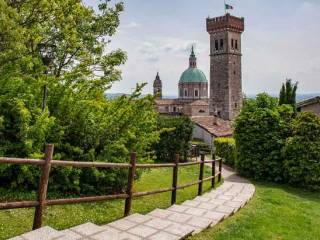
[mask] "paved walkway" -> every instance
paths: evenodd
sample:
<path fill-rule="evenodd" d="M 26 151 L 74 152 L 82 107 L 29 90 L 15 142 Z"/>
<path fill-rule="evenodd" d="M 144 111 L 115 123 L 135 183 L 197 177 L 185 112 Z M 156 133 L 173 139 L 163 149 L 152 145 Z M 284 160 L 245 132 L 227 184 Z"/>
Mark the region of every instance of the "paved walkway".
<path fill-rule="evenodd" d="M 231 168 L 224 166 L 223 171 L 224 182 L 220 187 L 192 200 L 188 200 L 179 205 L 174 205 L 166 209 L 157 209 L 145 215 L 135 214 L 103 226 L 98 226 L 92 223 L 87 223 L 62 231 L 55 230 L 49 227 L 45 227 L 22 235 L 11 239 L 12 240 L 94 240 L 138 240 L 142 239 L 151 240 L 175 240 L 184 239 L 189 236 L 200 232 L 208 227 L 212 227 L 224 219 L 238 211 L 241 208 L 251 199 L 255 191 L 255 187 L 246 180 L 238 176 Z"/>

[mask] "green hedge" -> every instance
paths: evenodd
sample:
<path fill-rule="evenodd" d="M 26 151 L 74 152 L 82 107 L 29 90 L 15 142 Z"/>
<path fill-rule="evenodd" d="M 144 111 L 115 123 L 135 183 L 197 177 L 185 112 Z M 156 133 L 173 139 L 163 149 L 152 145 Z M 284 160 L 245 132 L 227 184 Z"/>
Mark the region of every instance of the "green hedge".
<path fill-rule="evenodd" d="M 301 113 L 293 123 L 292 128 L 293 136 L 287 139 L 284 151 L 285 161 L 284 163 L 286 179 L 292 184 L 296 186 L 302 186 L 311 189 L 320 190 L 320 118 L 312 113 Z"/>
<path fill-rule="evenodd" d="M 233 167 L 235 163 L 236 157 L 236 149 L 235 140 L 232 138 L 215 138 L 214 141 L 215 151 L 216 155 L 224 159 L 225 163 L 228 165 Z"/>
<path fill-rule="evenodd" d="M 206 143 L 200 140 L 194 140 L 193 139 L 192 144 L 197 146 L 199 149 L 199 151 L 205 154 L 211 154 L 211 150 L 210 146 Z"/>
<path fill-rule="evenodd" d="M 260 94 L 256 99 L 248 100 L 241 112 L 235 121 L 235 128 L 234 135 L 236 142 L 237 153 L 236 168 L 242 175 L 259 180 L 265 180 L 278 182 L 284 180 L 283 173 L 283 163 L 284 159 L 282 155 L 282 150 L 285 144 L 286 139 L 290 133 L 288 131 L 293 113 L 292 107 L 285 105 L 279 107 L 277 99 L 269 96 L 266 94 Z"/>

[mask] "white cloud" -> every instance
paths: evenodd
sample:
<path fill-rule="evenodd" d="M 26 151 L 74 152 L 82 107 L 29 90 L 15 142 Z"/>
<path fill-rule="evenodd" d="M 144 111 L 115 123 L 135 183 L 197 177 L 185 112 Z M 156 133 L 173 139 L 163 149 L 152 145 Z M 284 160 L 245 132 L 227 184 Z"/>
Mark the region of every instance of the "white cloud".
<path fill-rule="evenodd" d="M 191 47 L 194 46 L 196 53 L 203 53 L 206 49 L 206 45 L 203 43 L 190 40 L 181 39 L 177 38 L 156 38 L 149 41 L 142 42 L 140 46 L 138 47 L 138 51 L 143 55 L 145 59 L 153 62 L 158 60 L 168 54 L 175 54 L 176 57 L 182 56 L 186 56 L 186 54 L 190 53 Z"/>
<path fill-rule="evenodd" d="M 133 21 L 129 22 L 131 23 L 121 25 L 120 27 L 124 29 L 128 29 L 141 27 L 141 24 L 137 22 Z"/>

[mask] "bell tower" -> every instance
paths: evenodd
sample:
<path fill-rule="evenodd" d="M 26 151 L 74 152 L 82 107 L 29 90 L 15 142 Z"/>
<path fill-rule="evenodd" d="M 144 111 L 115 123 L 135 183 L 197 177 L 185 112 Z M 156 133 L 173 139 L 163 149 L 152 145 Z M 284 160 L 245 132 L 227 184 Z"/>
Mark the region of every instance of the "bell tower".
<path fill-rule="evenodd" d="M 153 84 L 154 93 L 154 97 L 155 95 L 157 99 L 162 99 L 162 82 L 159 75 L 159 72 L 157 72 L 157 74 Z"/>
<path fill-rule="evenodd" d="M 242 87 L 242 74 L 241 59 L 242 55 L 241 46 L 241 35 L 244 30 L 244 18 L 240 18 L 232 16 L 228 13 L 226 15 L 219 17 L 211 18 L 207 18 L 206 22 L 207 30 L 210 35 L 210 106 L 210 113 L 226 120 L 233 120 L 241 110 L 243 104 Z"/>

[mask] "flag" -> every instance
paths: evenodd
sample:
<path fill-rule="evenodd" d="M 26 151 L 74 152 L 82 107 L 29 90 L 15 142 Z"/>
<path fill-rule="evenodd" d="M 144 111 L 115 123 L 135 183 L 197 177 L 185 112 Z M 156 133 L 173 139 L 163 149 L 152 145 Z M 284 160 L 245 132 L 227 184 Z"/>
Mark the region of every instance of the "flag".
<path fill-rule="evenodd" d="M 225 9 L 227 10 L 232 9 L 230 10 L 234 9 L 233 6 L 229 5 L 230 4 L 225 4 Z"/>

